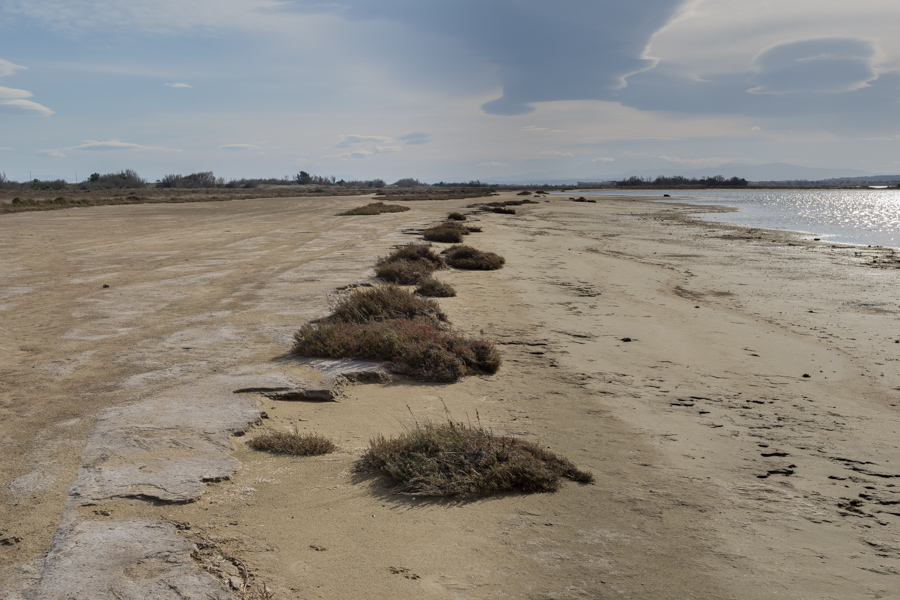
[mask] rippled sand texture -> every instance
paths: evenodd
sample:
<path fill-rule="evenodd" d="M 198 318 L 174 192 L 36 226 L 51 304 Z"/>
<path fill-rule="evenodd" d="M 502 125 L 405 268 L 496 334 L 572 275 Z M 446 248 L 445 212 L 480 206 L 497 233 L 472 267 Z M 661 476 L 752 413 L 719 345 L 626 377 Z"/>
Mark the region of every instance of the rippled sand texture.
<path fill-rule="evenodd" d="M 482 229 L 466 242 L 506 257 L 506 267 L 494 272 L 444 272 L 459 296 L 439 301 L 457 329 L 495 339 L 504 356 L 500 373 L 443 385 L 402 381 L 345 386 L 336 403 L 283 402 L 235 389 L 328 386 L 330 375 L 286 355 L 294 329 L 328 312 L 328 295 L 341 286 L 370 280 L 374 259 L 453 211 L 470 212 L 471 200 L 411 203 L 407 213 L 357 217 L 334 216 L 362 199 L 284 199 L 80 209 L 0 216 L 0 351 L 0 598 L 207 598 L 248 597 L 266 585 L 275 597 L 372 598 L 888 598 L 900 588 L 900 486 L 897 268 L 867 251 L 859 256 L 783 234 L 692 222 L 690 207 L 611 198 L 576 204 L 564 196 L 516 208 L 516 215 L 471 214 Z M 596 474 L 596 485 L 565 484 L 557 494 L 516 495 L 466 502 L 398 497 L 382 479 L 353 472 L 353 462 L 374 435 L 394 435 L 414 420 L 443 419 L 452 417 L 539 442 Z M 339 451 L 322 457 L 298 459 L 255 452 L 243 442 L 258 431 L 295 427 L 331 437 Z"/>

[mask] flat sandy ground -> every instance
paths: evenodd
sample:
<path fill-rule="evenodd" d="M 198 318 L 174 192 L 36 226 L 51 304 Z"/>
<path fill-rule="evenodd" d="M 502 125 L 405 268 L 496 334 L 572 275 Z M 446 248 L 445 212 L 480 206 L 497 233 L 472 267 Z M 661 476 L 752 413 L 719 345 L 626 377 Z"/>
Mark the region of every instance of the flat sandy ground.
<path fill-rule="evenodd" d="M 294 598 L 666 598 L 813 599 L 900 598 L 900 332 L 897 294 L 899 273 L 883 250 L 837 248 L 796 236 L 695 222 L 692 207 L 619 198 L 579 204 L 557 195 L 509 215 L 477 213 L 469 219 L 484 229 L 466 243 L 506 256 L 507 266 L 495 272 L 442 271 L 459 296 L 439 301 L 457 329 L 495 340 L 505 361 L 498 373 L 444 385 L 405 381 L 348 386 L 337 403 L 280 402 L 234 389 L 281 384 L 314 387 L 328 378 L 287 353 L 297 327 L 325 314 L 336 288 L 371 280 L 373 261 L 395 245 L 419 239 L 411 233 L 474 201 L 409 202 L 410 212 L 360 217 L 335 216 L 365 198 L 243 200 L 194 204 L 113 206 L 0 216 L 0 597 L 5 598 Z M 374 435 L 396 435 L 415 421 L 444 420 L 449 416 L 538 442 L 596 474 L 594 486 L 566 482 L 557 493 L 456 501 L 396 496 L 386 480 L 354 473 L 353 464 Z M 293 458 L 252 451 L 244 442 L 263 430 L 294 428 L 333 438 L 339 451 L 322 457 Z"/>

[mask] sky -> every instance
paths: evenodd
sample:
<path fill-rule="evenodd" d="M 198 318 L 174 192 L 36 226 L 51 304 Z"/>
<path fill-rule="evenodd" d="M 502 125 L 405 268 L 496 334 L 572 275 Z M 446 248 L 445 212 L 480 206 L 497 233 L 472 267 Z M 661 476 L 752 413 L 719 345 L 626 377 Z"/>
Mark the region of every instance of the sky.
<path fill-rule="evenodd" d="M 881 174 L 900 173 L 900 4 L 885 0 L 634 0 L 149 0 L 0 0 L 0 171 L 12 180 L 49 179 L 83 180 L 91 174 L 133 169 L 151 182 L 167 174 L 213 171 L 220 178 L 292 177 L 301 170 L 340 179 L 396 179 L 412 176 L 426 182 L 529 178 L 589 180 L 655 169 L 662 174 L 726 168 L 735 162 L 756 165 L 773 162 Z"/>

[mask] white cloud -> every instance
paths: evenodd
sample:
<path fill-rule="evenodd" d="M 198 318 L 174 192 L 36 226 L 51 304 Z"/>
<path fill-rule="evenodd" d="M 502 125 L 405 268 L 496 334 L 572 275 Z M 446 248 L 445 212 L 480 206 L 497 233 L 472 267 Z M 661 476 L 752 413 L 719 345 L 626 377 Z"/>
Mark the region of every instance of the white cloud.
<path fill-rule="evenodd" d="M 554 151 L 541 151 L 540 154 L 544 156 L 563 157 L 574 157 L 574 154 L 570 152 Z"/>
<path fill-rule="evenodd" d="M 511 165 L 504 163 L 491 161 L 493 162 L 486 162 L 480 163 L 476 166 L 484 167 L 507 168 Z"/>
<path fill-rule="evenodd" d="M 180 152 L 183 150 L 154 146 L 149 146 L 133 143 L 123 142 L 119 140 L 109 140 L 105 141 L 89 140 L 85 140 L 82 144 L 70 147 L 55 149 L 38 150 L 37 152 L 45 155 L 56 157 L 63 157 L 67 156 L 66 152 L 73 151 L 139 151 L 162 152 Z"/>
<path fill-rule="evenodd" d="M 383 136 L 346 135 L 341 135 L 339 143 L 334 148 L 348 148 L 353 145 L 364 143 L 383 143 L 392 141 L 392 138 Z"/>
<path fill-rule="evenodd" d="M 718 157 L 702 158 L 697 158 L 691 159 L 668 155 L 658 155 L 661 159 L 678 164 L 698 166 L 703 166 L 714 167 L 731 162 L 735 162 L 735 159 L 731 158 Z"/>
<path fill-rule="evenodd" d="M 350 152 L 338 155 L 334 155 L 328 156 L 326 158 L 349 159 L 360 160 L 368 158 L 374 156 L 374 152 L 366 150 L 359 150 Z"/>
<path fill-rule="evenodd" d="M 136 150 L 147 151 L 174 152 L 180 152 L 183 150 L 153 146 L 149 146 L 133 143 L 123 142 L 119 140 L 110 140 L 104 141 L 90 140 L 86 140 L 80 145 L 68 148 L 70 150 L 107 151 Z"/>
<path fill-rule="evenodd" d="M 408 145 L 417 145 L 429 143 L 431 142 L 430 134 L 421 132 L 415 132 L 408 134 L 396 138 Z"/>
<path fill-rule="evenodd" d="M 611 162 L 615 161 L 615 158 L 607 157 L 599 157 L 594 159 L 590 162 Z"/>
<path fill-rule="evenodd" d="M 854 2 L 824 2 L 820 0 L 792 0 L 788 2 L 747 2 L 743 0 L 689 0 L 677 17 L 654 34 L 644 56 L 658 59 L 661 64 L 698 78 L 710 75 L 747 71 L 754 57 L 762 50 L 776 45 L 808 39 L 838 36 L 874 40 L 879 49 L 878 62 L 884 68 L 900 68 L 900 38 L 895 31 L 900 14 L 900 4 L 878 0 L 858 0 Z"/>
<path fill-rule="evenodd" d="M 38 20 L 58 30 L 78 32 L 106 29 L 130 28 L 155 33 L 171 33 L 199 29 L 233 28 L 238 29 L 258 29 L 261 21 L 272 21 L 271 12 L 278 9 L 283 3 L 276 0 L 194 0 L 187 2 L 180 0 L 130 0 L 126 3 L 119 0 L 8 0 L 2 8 L 8 13 Z"/>
<path fill-rule="evenodd" d="M 14 111 L 23 111 L 36 113 L 42 116 L 49 116 L 54 114 L 54 111 L 42 105 L 32 101 L 23 99 L 14 99 L 12 100 L 4 101 L 0 102 L 0 109 L 11 109 Z"/>
<path fill-rule="evenodd" d="M 253 144 L 242 144 L 228 144 L 219 146 L 220 149 L 231 150 L 259 150 L 261 146 Z"/>
<path fill-rule="evenodd" d="M 5 113 L 14 112 L 18 113 L 23 111 L 27 113 L 36 113 L 42 116 L 50 116 L 55 112 L 39 103 L 24 99 L 32 97 L 32 93 L 26 90 L 11 88 L 0 86 L 0 112 Z M 26 67 L 20 66 L 0 58 L 0 77 L 14 75 L 16 71 L 26 69 Z"/>
<path fill-rule="evenodd" d="M 191 88 L 193 87 L 189 84 L 183 83 L 165 83 L 166 86 L 173 88 Z"/>
<path fill-rule="evenodd" d="M 35 151 L 39 154 L 43 154 L 51 157 L 60 158 L 65 158 L 67 155 L 60 150 L 54 149 L 49 149 L 47 150 L 41 150 Z"/>
<path fill-rule="evenodd" d="M 26 90 L 11 88 L 0 86 L 0 99 L 19 99 L 28 98 L 34 95 Z"/>
<path fill-rule="evenodd" d="M 755 73 L 751 81 L 757 86 L 747 91 L 759 94 L 817 93 L 840 93 L 862 88 L 877 77 L 873 64 L 876 52 L 870 41 L 848 38 L 821 38 L 778 44 L 763 50 L 753 60 L 752 66 Z"/>
<path fill-rule="evenodd" d="M 25 70 L 26 67 L 15 64 L 3 59 L 0 59 L 0 77 L 9 76 L 14 74 L 18 70 Z"/>

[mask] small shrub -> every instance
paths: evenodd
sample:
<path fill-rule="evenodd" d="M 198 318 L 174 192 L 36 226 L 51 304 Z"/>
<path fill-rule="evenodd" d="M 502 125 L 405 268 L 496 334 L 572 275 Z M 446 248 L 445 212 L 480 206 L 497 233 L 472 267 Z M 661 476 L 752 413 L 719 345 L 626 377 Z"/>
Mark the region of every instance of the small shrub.
<path fill-rule="evenodd" d="M 421 296 L 428 297 L 452 297 L 456 296 L 456 291 L 452 286 L 433 277 L 429 276 L 420 280 L 416 289 L 415 293 Z"/>
<path fill-rule="evenodd" d="M 435 269 L 439 269 L 444 268 L 444 261 L 439 255 L 435 254 L 430 245 L 422 244 L 412 243 L 399 247 L 384 260 L 388 261 L 395 260 L 421 261 L 429 263 Z"/>
<path fill-rule="evenodd" d="M 457 221 L 449 220 L 424 230 L 423 235 L 425 240 L 447 243 L 461 243 L 462 237 L 474 232 L 480 232 L 481 228 L 472 226 L 466 226 Z"/>
<path fill-rule="evenodd" d="M 448 215 L 448 220 L 460 221 L 464 221 L 466 220 L 466 216 L 458 212 L 453 212 Z"/>
<path fill-rule="evenodd" d="M 295 428 L 293 432 L 269 432 L 254 438 L 247 444 L 257 450 L 303 456 L 321 455 L 333 452 L 335 448 L 334 443 L 319 434 L 301 434 Z"/>
<path fill-rule="evenodd" d="M 558 491 L 561 477 L 582 483 L 593 483 L 594 479 L 591 473 L 577 469 L 571 462 L 548 451 L 531 442 L 506 436 L 495 436 L 483 427 L 451 422 L 441 424 L 417 424 L 397 438 L 385 439 L 382 435 L 371 441 L 369 448 L 356 465 L 357 470 L 367 472 L 382 472 L 398 483 L 394 491 L 405 494 L 432 496 L 455 496 L 484 495 L 516 491 L 529 493 Z"/>
<path fill-rule="evenodd" d="M 384 281 L 400 285 L 414 285 L 420 282 L 424 278 L 429 276 L 433 270 L 423 263 L 416 261 L 410 261 L 402 260 L 389 261 L 376 264 L 375 270 L 376 276 Z"/>
<path fill-rule="evenodd" d="M 435 254 L 429 245 L 419 244 L 408 244 L 399 248 L 387 257 L 379 258 L 376 263 L 375 270 L 378 277 L 389 282 L 402 285 L 414 285 L 438 269 L 445 268 L 444 261 L 439 255 Z"/>
<path fill-rule="evenodd" d="M 517 195 L 522 196 L 526 196 L 531 195 L 531 192 L 529 191 L 522 191 L 517 194 Z"/>
<path fill-rule="evenodd" d="M 446 249 L 443 253 L 448 264 L 454 268 L 470 270 L 495 270 L 501 268 L 505 263 L 505 259 L 494 253 L 481 251 L 469 246 L 463 245 L 456 245 Z"/>
<path fill-rule="evenodd" d="M 393 319 L 410 319 L 423 318 L 436 323 L 448 320 L 435 301 L 421 298 L 406 290 L 395 285 L 387 284 L 366 288 L 358 288 L 338 300 L 331 315 L 322 321 L 334 323 L 363 323 Z"/>
<path fill-rule="evenodd" d="M 304 325 L 295 335 L 294 353 L 300 356 L 375 360 L 386 361 L 391 371 L 425 381 L 452 382 L 465 375 L 481 372 L 495 373 L 499 368 L 501 360 L 493 344 L 485 340 L 467 338 L 439 327 L 432 319 L 419 317 L 412 319 L 396 319 L 363 323 L 343 322 L 327 322 Z"/>
<path fill-rule="evenodd" d="M 423 238 L 428 241 L 444 243 L 461 243 L 465 234 L 461 228 L 438 225 L 424 230 L 423 234 Z"/>
<path fill-rule="evenodd" d="M 395 213 L 409 211 L 409 207 L 398 205 L 385 204 L 384 202 L 375 202 L 367 205 L 355 208 L 338 214 L 338 216 L 369 215 L 374 215 L 386 213 Z"/>
<path fill-rule="evenodd" d="M 512 209 L 501 206 L 497 206 L 491 207 L 487 211 L 500 214 L 508 214 L 515 215 L 516 213 L 515 209 Z"/>

